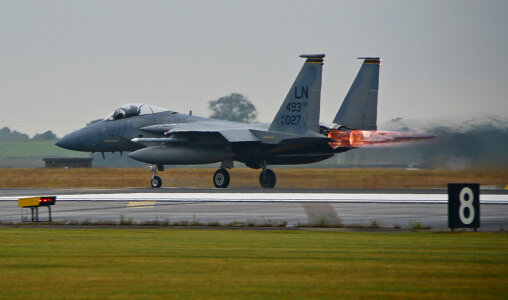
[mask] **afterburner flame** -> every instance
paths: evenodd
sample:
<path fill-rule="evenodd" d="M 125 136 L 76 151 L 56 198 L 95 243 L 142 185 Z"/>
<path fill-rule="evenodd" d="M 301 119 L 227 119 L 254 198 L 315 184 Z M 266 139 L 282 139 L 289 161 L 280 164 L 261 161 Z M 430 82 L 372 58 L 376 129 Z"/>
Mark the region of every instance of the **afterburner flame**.
<path fill-rule="evenodd" d="M 360 130 L 352 130 L 349 136 L 349 142 L 352 147 L 357 148 L 363 146 L 364 142 L 364 136 L 362 131 Z"/>
<path fill-rule="evenodd" d="M 355 148 L 363 147 L 392 146 L 403 144 L 407 144 L 410 142 L 425 140 L 435 138 L 435 136 L 431 136 L 412 132 L 398 132 L 376 131 L 348 130 L 344 130 L 332 129 L 327 136 L 333 140 L 329 144 L 332 149 L 336 149 L 340 147 Z"/>
<path fill-rule="evenodd" d="M 346 134 L 344 131 L 340 131 L 336 129 L 333 129 L 329 131 L 328 136 L 329 138 L 333 140 L 334 141 L 330 141 L 329 144 L 332 149 L 336 149 L 340 147 L 341 147 L 342 141 Z"/>
<path fill-rule="evenodd" d="M 329 131 L 328 137 L 334 140 L 328 143 L 332 149 L 336 149 L 340 147 L 347 147 L 352 148 L 350 147 L 356 148 L 362 146 L 364 142 L 364 138 L 363 134 L 361 130 L 346 131 L 342 130 L 333 129 Z"/>

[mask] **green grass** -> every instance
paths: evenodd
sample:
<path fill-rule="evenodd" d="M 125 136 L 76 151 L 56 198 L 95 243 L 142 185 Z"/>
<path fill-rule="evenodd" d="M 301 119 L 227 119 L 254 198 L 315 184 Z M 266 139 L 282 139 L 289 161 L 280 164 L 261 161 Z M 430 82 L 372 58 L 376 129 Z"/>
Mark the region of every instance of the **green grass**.
<path fill-rule="evenodd" d="M 0 160 L 3 160 L 13 158 L 32 158 L 55 157 L 89 157 L 88 153 L 65 150 L 54 145 L 56 141 L 48 141 L 18 140 L 0 140 Z"/>
<path fill-rule="evenodd" d="M 0 228 L 0 297 L 10 299 L 43 298 L 47 299 L 70 298 L 218 298 L 222 299 L 295 298 L 351 298 L 419 299 L 428 298 L 485 299 L 508 298 L 508 237 L 503 233 L 393 233 L 308 231 L 206 230 L 131 229 L 94 229 Z"/>

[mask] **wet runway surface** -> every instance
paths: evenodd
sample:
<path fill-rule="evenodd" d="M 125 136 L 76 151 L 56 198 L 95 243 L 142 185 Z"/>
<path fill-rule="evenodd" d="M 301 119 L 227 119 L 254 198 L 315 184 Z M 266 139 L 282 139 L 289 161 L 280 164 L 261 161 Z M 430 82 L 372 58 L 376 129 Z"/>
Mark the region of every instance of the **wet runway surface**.
<path fill-rule="evenodd" d="M 52 211 L 53 221 L 100 222 L 117 222 L 121 220 L 138 223 L 154 221 L 174 223 L 181 222 L 208 224 L 220 223 L 227 224 L 237 222 L 260 225 L 265 224 L 277 225 L 283 223 L 291 226 L 308 224 L 319 225 L 328 225 L 337 224 L 370 226 L 374 222 L 380 226 L 410 228 L 420 224 L 438 230 L 447 228 L 447 204 L 440 200 L 427 203 L 410 202 L 398 203 L 389 201 L 396 196 L 402 199 L 414 197 L 421 199 L 442 199 L 447 190 L 287 190 L 275 189 L 269 193 L 263 189 L 244 190 L 240 189 L 179 189 L 167 188 L 155 189 L 0 189 L 0 222 L 21 222 L 22 209 L 17 206 L 16 198 L 24 196 L 42 196 L 57 195 L 57 202 Z M 481 230 L 495 231 L 508 229 L 508 204 L 485 204 L 482 200 L 494 197 L 508 203 L 508 191 L 502 190 L 481 190 Z M 102 199 L 114 198 L 116 200 L 84 200 L 87 194 L 91 199 L 95 195 L 110 195 Z M 42 221 L 47 220 L 47 208 L 41 206 L 39 213 Z M 364 198 L 368 200 L 361 202 L 339 200 L 353 197 Z M 292 197 L 311 199 L 302 202 L 286 201 Z M 333 199 L 329 202 L 316 200 L 321 199 L 320 195 L 327 195 Z M 236 201 L 236 195 L 249 199 L 259 199 L 251 201 Z M 204 195 L 211 198 L 207 201 L 195 201 L 203 198 L 193 195 Z M 389 199 L 384 202 L 369 202 L 368 199 Z M 139 199 L 135 195 L 147 195 L 149 198 Z M 80 195 L 77 200 L 58 200 L 71 198 Z M 218 201 L 213 199 L 234 199 L 230 201 Z M 25 217 L 30 209 L 24 209 Z"/>
<path fill-rule="evenodd" d="M 279 189 L 277 188 L 270 190 L 259 188 L 251 188 L 247 189 L 243 188 L 214 189 L 194 188 L 173 188 L 172 187 L 155 189 L 151 188 L 40 188 L 0 189 L 0 198 L 11 196 L 52 195 L 92 194 L 100 193 L 105 194 L 134 193 L 225 193 L 265 193 L 268 191 L 271 193 L 359 193 L 382 194 L 394 193 L 399 194 L 447 194 L 447 189 L 339 189 Z M 498 189 L 481 189 L 481 194 L 495 194 L 508 195 L 508 190 Z"/>

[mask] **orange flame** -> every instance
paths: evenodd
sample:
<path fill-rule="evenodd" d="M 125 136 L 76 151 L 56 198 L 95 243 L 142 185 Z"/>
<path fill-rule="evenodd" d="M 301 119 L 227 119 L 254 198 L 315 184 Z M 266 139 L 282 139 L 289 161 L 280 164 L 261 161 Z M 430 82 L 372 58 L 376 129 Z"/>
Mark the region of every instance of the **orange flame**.
<path fill-rule="evenodd" d="M 345 130 L 331 129 L 328 135 L 328 137 L 333 140 L 328 143 L 332 149 L 336 149 L 340 147 L 357 148 L 365 146 L 371 147 L 384 146 L 391 146 L 403 144 L 407 144 L 407 143 L 435 138 L 435 136 L 428 135 L 411 132 L 368 131 L 356 130 L 349 131 Z"/>
<path fill-rule="evenodd" d="M 336 149 L 340 147 L 351 147 L 355 148 L 360 147 L 364 144 L 364 138 L 363 134 L 361 130 L 346 131 L 334 129 L 329 131 L 328 137 L 334 141 L 330 141 L 329 144 L 332 149 Z"/>
<path fill-rule="evenodd" d="M 360 130 L 352 130 L 349 137 L 349 142 L 352 147 L 357 148 L 363 146 L 364 142 L 364 136 L 362 131 Z"/>

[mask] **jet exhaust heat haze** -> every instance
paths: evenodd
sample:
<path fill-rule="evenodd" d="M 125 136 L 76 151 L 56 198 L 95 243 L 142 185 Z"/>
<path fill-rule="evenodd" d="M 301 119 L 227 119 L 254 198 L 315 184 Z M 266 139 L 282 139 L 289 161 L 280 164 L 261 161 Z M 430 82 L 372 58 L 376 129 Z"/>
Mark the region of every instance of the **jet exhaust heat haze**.
<path fill-rule="evenodd" d="M 152 187 L 157 188 L 163 183 L 156 171 L 164 171 L 164 165 L 178 165 L 203 164 L 220 162 L 221 166 L 213 176 L 214 187 L 227 188 L 231 179 L 227 169 L 233 168 L 233 161 L 240 161 L 250 168 L 262 169 L 259 176 L 260 185 L 265 188 L 273 188 L 276 183 L 275 173 L 267 166 L 272 165 L 306 164 L 324 160 L 331 157 L 335 154 L 361 147 L 395 143 L 432 138 L 428 136 L 406 133 L 377 131 L 377 109 L 380 57 L 362 57 L 363 63 L 353 83 L 332 123 L 320 123 L 320 105 L 323 59 L 324 54 L 300 55 L 306 60 L 272 122 L 251 124 L 226 121 L 183 114 L 146 104 L 136 103 L 123 105 L 101 121 L 95 122 L 62 138 L 56 145 L 71 150 L 93 152 L 129 152 L 128 157 L 152 165 L 153 175 L 151 181 Z"/>

